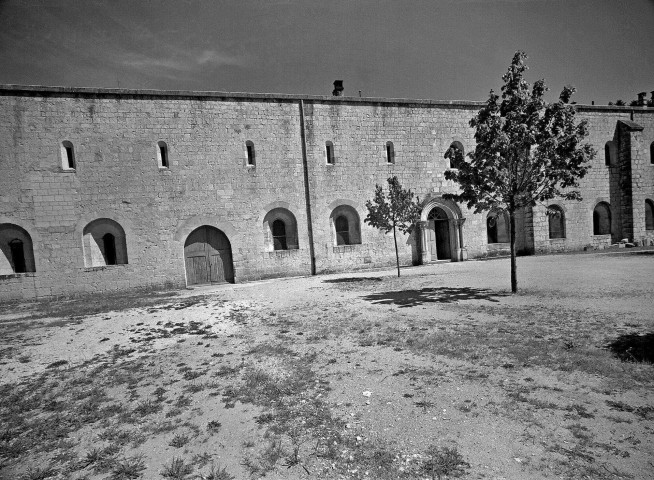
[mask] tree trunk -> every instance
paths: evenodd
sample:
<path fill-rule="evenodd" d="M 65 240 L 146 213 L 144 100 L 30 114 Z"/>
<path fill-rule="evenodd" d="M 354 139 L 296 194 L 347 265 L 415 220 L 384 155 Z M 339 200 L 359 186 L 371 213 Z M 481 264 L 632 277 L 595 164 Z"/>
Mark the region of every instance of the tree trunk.
<path fill-rule="evenodd" d="M 396 257 L 397 271 L 398 277 L 400 277 L 400 273 L 399 256 L 396 237 L 396 232 L 395 223 L 393 226 L 394 241 Z"/>
<path fill-rule="evenodd" d="M 517 274 L 516 251 L 516 240 L 515 217 L 515 209 L 512 205 L 509 209 L 510 225 L 510 241 L 511 263 L 511 289 L 512 293 L 517 293 Z"/>

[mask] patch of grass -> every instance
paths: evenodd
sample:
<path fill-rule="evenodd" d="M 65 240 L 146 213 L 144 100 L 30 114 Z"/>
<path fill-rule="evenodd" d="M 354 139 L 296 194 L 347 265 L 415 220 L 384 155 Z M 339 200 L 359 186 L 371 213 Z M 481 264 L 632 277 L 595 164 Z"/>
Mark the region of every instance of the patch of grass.
<path fill-rule="evenodd" d="M 131 480 L 140 478 L 146 467 L 142 455 L 135 456 L 116 461 L 111 471 L 110 480 Z"/>
<path fill-rule="evenodd" d="M 221 422 L 214 420 L 210 420 L 212 421 L 208 422 L 206 428 L 208 433 L 212 434 L 217 434 L 222 426 Z"/>
<path fill-rule="evenodd" d="M 57 476 L 59 472 L 57 468 L 52 465 L 47 466 L 42 468 L 36 467 L 37 468 L 28 467 L 27 472 L 23 474 L 20 478 L 20 480 L 43 480 L 51 478 Z"/>
<path fill-rule="evenodd" d="M 470 466 L 456 448 L 440 447 L 432 445 L 427 448 L 425 453 L 425 457 L 420 468 L 422 473 L 429 476 L 433 480 L 440 480 L 444 477 L 454 478 L 462 476 Z"/>
<path fill-rule="evenodd" d="M 161 411 L 162 407 L 160 403 L 149 399 L 141 402 L 134 408 L 133 413 L 141 417 L 157 413 Z"/>
<path fill-rule="evenodd" d="M 192 401 L 193 400 L 189 397 L 184 395 L 180 395 L 175 402 L 174 406 L 179 408 L 184 407 L 191 405 Z"/>
<path fill-rule="evenodd" d="M 216 466 L 212 464 L 209 472 L 200 476 L 201 480 L 235 480 L 236 477 L 230 474 L 225 467 Z"/>
<path fill-rule="evenodd" d="M 155 292 L 144 290 L 132 290 L 128 293 L 123 293 L 88 296 L 59 300 L 47 300 L 30 303 L 4 303 L 0 309 L 0 313 L 25 313 L 20 322 L 28 320 L 42 318 L 70 318 L 69 322 L 82 317 L 113 311 L 122 311 L 133 308 L 151 306 L 169 302 L 171 298 L 177 296 L 179 292 L 170 291 L 166 292 Z M 147 295 L 143 294 L 147 291 Z"/>
<path fill-rule="evenodd" d="M 169 464 L 164 465 L 163 469 L 160 473 L 162 477 L 168 480 L 187 480 L 194 471 L 193 465 L 187 463 L 181 458 L 174 457 Z"/>
<path fill-rule="evenodd" d="M 607 400 L 606 403 L 613 410 L 629 412 L 639 416 L 645 419 L 654 413 L 654 407 L 650 406 L 639 406 L 635 407 L 619 401 L 615 401 Z"/>
<path fill-rule="evenodd" d="M 66 365 L 69 363 L 67 360 L 58 360 L 46 366 L 46 369 L 58 368 L 58 367 Z"/>
<path fill-rule="evenodd" d="M 169 445 L 175 448 L 181 448 L 185 446 L 189 441 L 190 440 L 187 434 L 177 434 L 170 440 Z"/>

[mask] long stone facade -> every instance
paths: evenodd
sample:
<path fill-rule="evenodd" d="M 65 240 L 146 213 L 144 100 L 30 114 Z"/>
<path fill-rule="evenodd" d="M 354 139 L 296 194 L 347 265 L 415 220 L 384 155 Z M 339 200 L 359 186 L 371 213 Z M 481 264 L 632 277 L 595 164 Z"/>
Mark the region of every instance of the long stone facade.
<path fill-rule="evenodd" d="M 481 103 L 365 98 L 11 86 L 0 86 L 0 300 L 29 299 L 135 289 L 174 288 L 213 282 L 240 282 L 273 277 L 347 271 L 394 264 L 394 238 L 364 224 L 365 203 L 388 177 L 395 176 L 420 197 L 423 208 L 418 228 L 409 236 L 401 237 L 398 245 L 402 264 L 455 261 L 500 254 L 509 248 L 503 214 L 474 214 L 465 207 L 442 199 L 457 186 L 443 177 L 450 164 L 443 154 L 453 145 L 466 151 L 474 148 L 473 132 L 468 123 Z M 652 207 L 654 195 L 654 109 L 642 107 L 578 106 L 578 117 L 589 119 L 589 140 L 599 154 L 581 185 L 583 202 L 555 201 L 520 212 L 518 244 L 523 253 L 600 248 L 624 238 L 642 244 L 653 244 Z M 549 206 L 560 213 L 554 216 L 545 214 Z"/>

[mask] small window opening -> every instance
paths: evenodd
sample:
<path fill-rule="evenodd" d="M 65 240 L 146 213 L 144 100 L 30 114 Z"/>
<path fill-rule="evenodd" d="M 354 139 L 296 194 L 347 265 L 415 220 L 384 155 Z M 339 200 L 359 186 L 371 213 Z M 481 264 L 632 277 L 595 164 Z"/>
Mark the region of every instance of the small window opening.
<path fill-rule="evenodd" d="M 165 142 L 161 141 L 157 143 L 158 147 L 158 163 L 160 168 L 169 168 L 168 154 L 167 150 L 167 146 Z"/>
<path fill-rule="evenodd" d="M 333 165 L 335 163 L 334 154 L 334 147 L 332 142 L 328 141 L 327 143 L 326 141 L 326 160 L 327 164 Z"/>
<path fill-rule="evenodd" d="M 288 250 L 287 240 L 286 233 L 286 226 L 284 222 L 280 219 L 276 219 L 272 225 L 272 229 L 274 250 Z"/>
<path fill-rule="evenodd" d="M 608 143 L 605 146 L 605 166 L 610 166 L 611 164 L 610 151 L 610 147 Z"/>
<path fill-rule="evenodd" d="M 249 141 L 246 142 L 247 166 L 255 166 L 256 162 L 255 157 L 255 151 L 253 142 Z"/>
<path fill-rule="evenodd" d="M 547 213 L 548 217 L 549 237 L 551 239 L 556 239 L 565 238 L 565 219 L 563 210 L 557 206 L 550 206 Z"/>
<path fill-rule="evenodd" d="M 344 216 L 340 216 L 335 219 L 335 226 L 337 241 L 337 245 L 350 245 L 349 230 L 349 226 L 348 219 Z"/>
<path fill-rule="evenodd" d="M 386 143 L 386 151 L 387 163 L 395 163 L 395 160 L 394 147 L 393 143 L 389 141 L 389 142 Z"/>
<path fill-rule="evenodd" d="M 26 264 L 25 260 L 24 245 L 22 241 L 18 239 L 15 239 L 9 242 L 12 262 L 15 273 L 26 273 Z"/>
<path fill-rule="evenodd" d="M 645 201 L 645 218 L 646 230 L 650 231 L 654 230 L 654 202 L 649 199 Z"/>
<path fill-rule="evenodd" d="M 650 145 L 650 164 L 654 165 L 654 143 L 653 141 Z"/>
<path fill-rule="evenodd" d="M 76 163 L 73 144 L 67 140 L 62 143 L 63 164 L 64 168 L 73 170 L 76 169 Z"/>
<path fill-rule="evenodd" d="M 102 237 L 104 250 L 105 262 L 106 265 L 116 265 L 117 263 L 115 239 L 114 235 L 107 233 Z"/>

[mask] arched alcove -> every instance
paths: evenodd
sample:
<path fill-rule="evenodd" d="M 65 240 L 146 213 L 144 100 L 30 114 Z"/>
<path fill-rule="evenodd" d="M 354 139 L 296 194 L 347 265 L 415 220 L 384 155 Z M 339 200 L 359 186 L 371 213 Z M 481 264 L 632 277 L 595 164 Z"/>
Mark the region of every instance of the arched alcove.
<path fill-rule="evenodd" d="M 337 205 L 332 211 L 330 215 L 330 222 L 334 246 L 345 245 L 350 245 L 361 244 L 360 219 L 356 209 L 349 205 Z"/>
<path fill-rule="evenodd" d="M 28 232 L 20 226 L 9 223 L 2 223 L 0 226 L 0 275 L 5 275 L 19 273 L 35 272 L 35 264 L 32 239 Z"/>
<path fill-rule="evenodd" d="M 593 214 L 593 235 L 606 235 L 611 234 L 611 212 L 610 205 L 606 202 L 600 202 L 594 207 Z"/>
<path fill-rule="evenodd" d="M 112 219 L 106 218 L 101 218 L 92 221 L 85 226 L 83 230 L 83 240 L 84 262 L 85 267 L 91 267 L 127 264 L 128 262 L 126 239 L 125 233 L 121 225 Z"/>
<path fill-rule="evenodd" d="M 282 250 L 291 250 L 299 248 L 296 218 L 292 212 L 285 208 L 277 207 L 269 211 L 265 216 L 263 220 L 264 240 L 267 251 Z"/>

